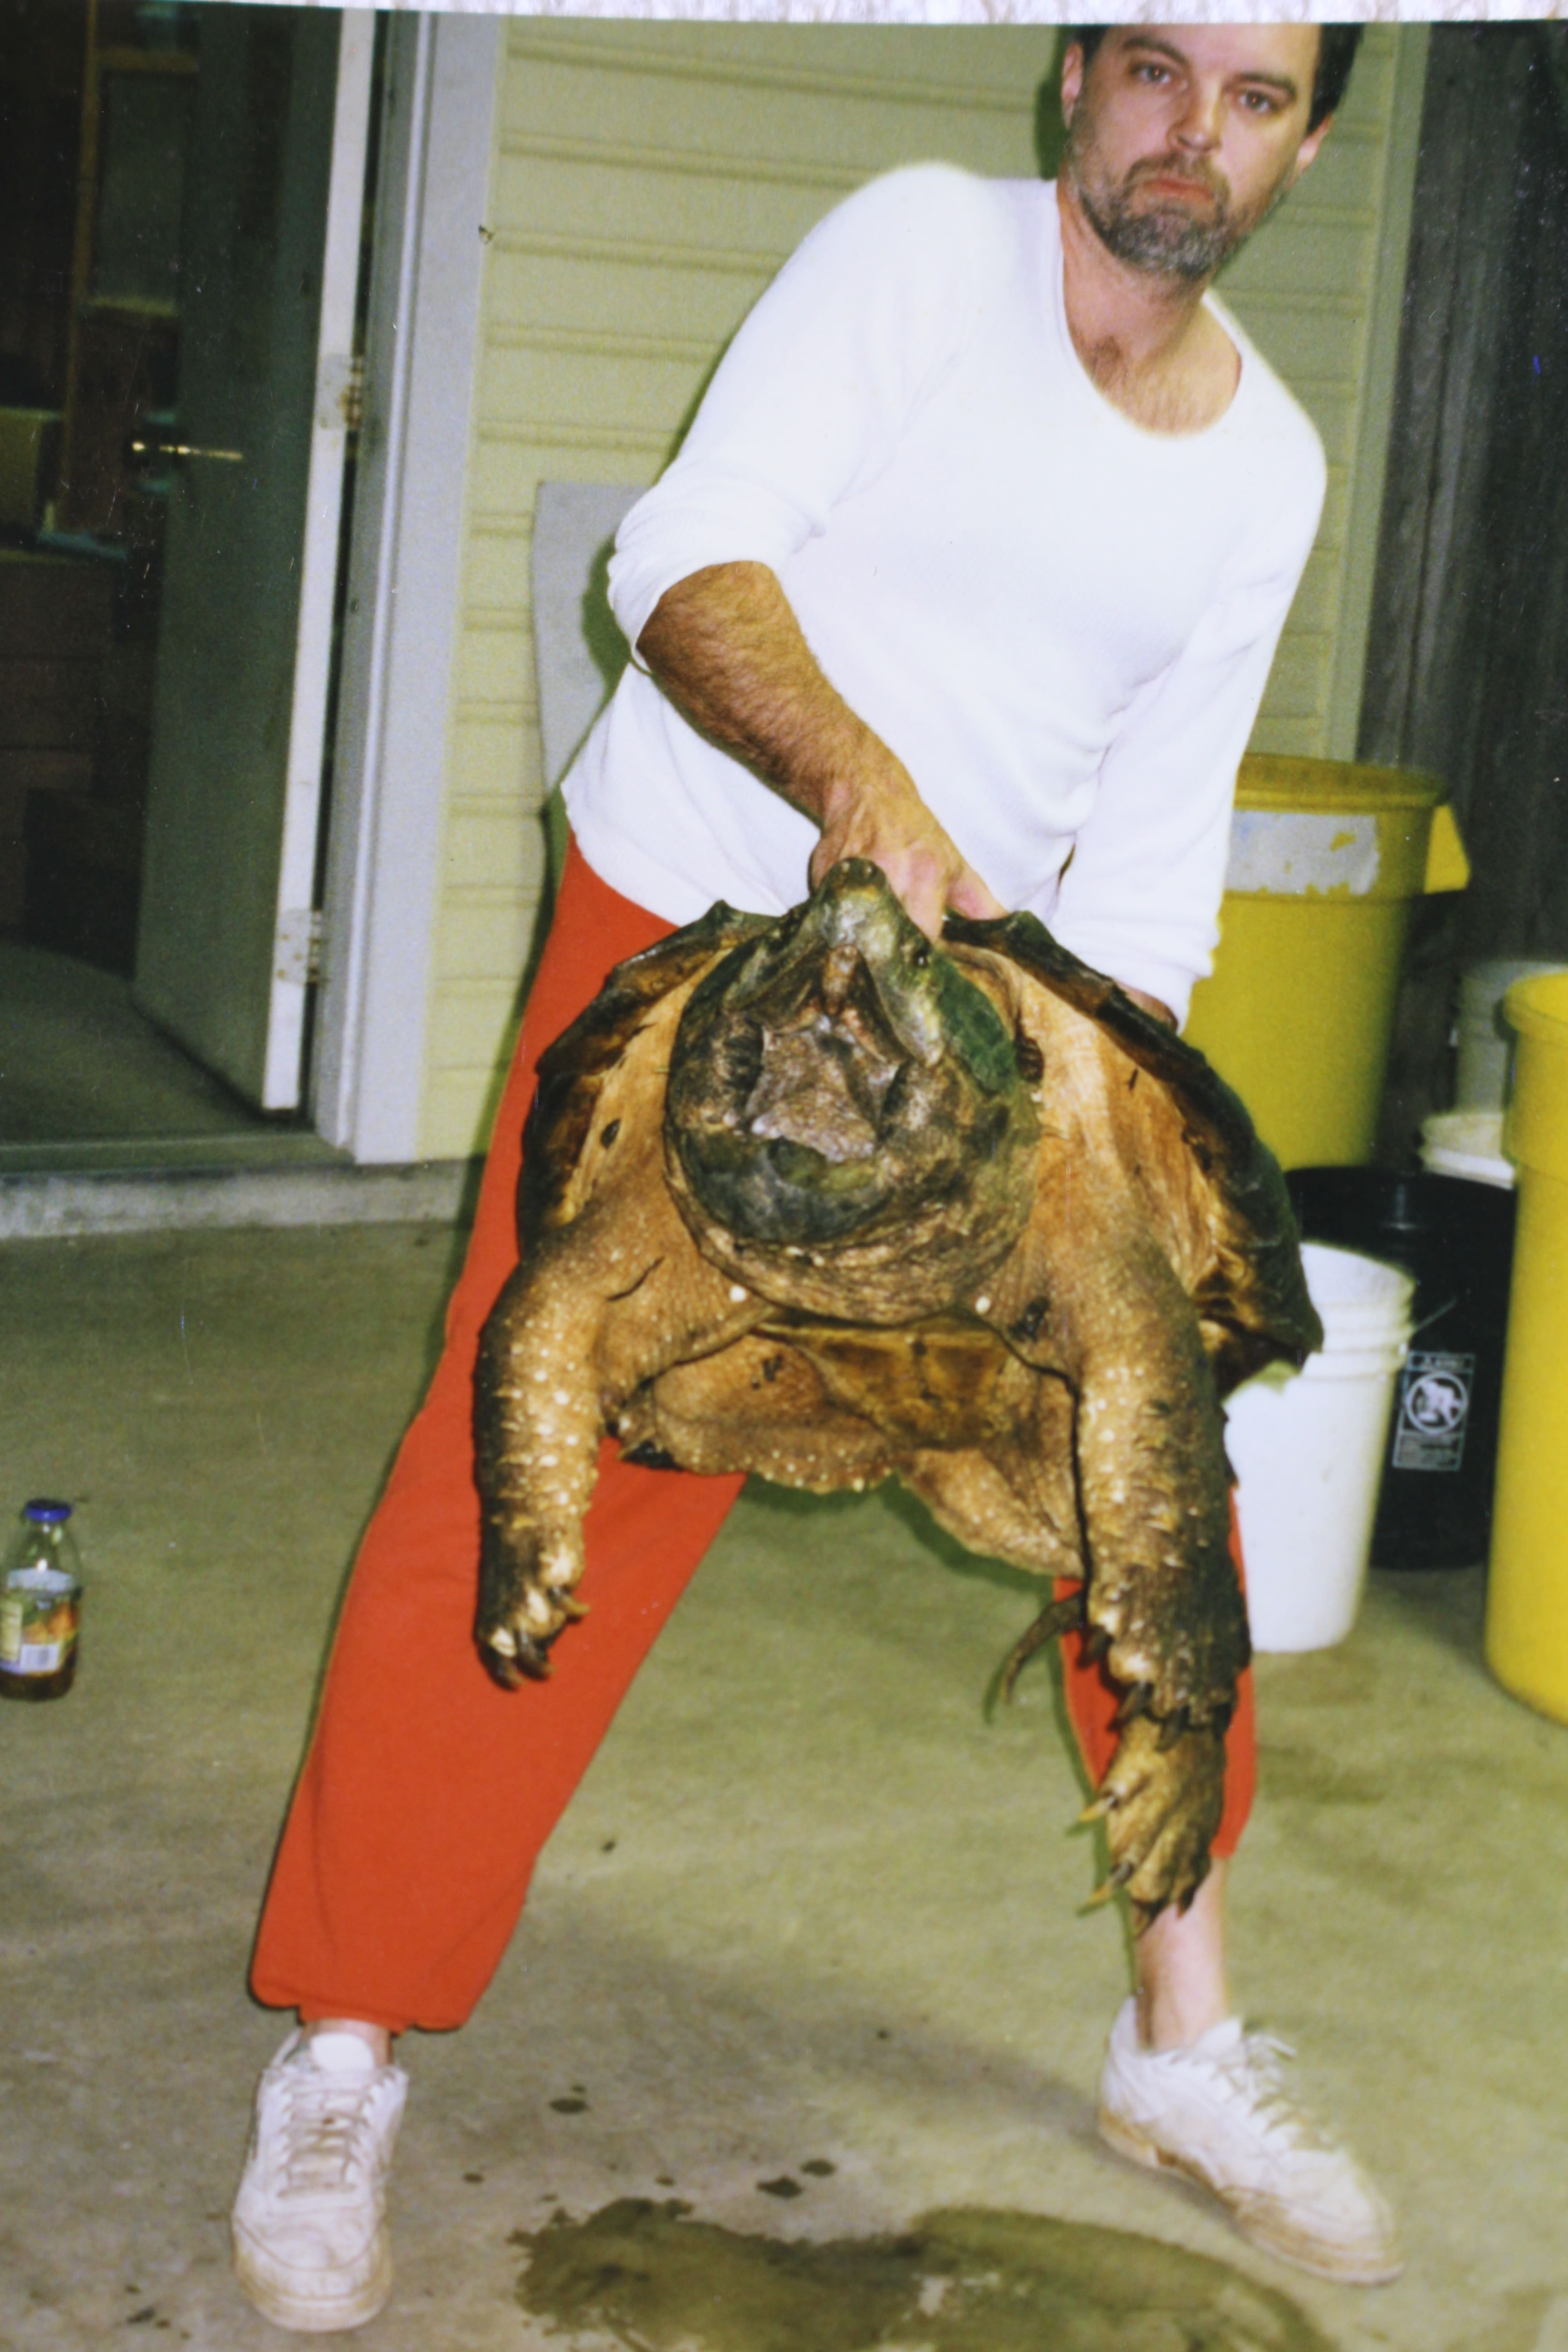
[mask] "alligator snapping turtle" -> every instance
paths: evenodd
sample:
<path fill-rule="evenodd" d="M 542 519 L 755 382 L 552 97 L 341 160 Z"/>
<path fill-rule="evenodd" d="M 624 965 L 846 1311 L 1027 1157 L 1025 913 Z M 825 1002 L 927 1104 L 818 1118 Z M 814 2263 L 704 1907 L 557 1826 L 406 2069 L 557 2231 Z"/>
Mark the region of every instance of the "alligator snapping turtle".
<path fill-rule="evenodd" d="M 605 1431 L 635 1459 L 713 1474 L 747 1470 L 812 1491 L 866 1487 L 896 1473 L 971 1548 L 1082 1591 L 1046 1609 L 1010 1664 L 1074 1621 L 1124 1692 L 1118 1750 L 1091 1810 L 1107 1820 L 1114 1885 L 1126 1885 L 1141 1924 L 1198 1888 L 1222 1805 L 1224 1732 L 1248 1652 L 1245 1610 L 1230 1553 L 1221 1398 L 1257 1368 L 1321 1345 L 1281 1176 L 1238 1103 L 1196 1052 L 1065 950 L 1033 916 L 949 920 L 938 949 L 909 919 L 875 865 L 847 859 L 782 920 L 722 907 L 622 966 L 542 1060 L 520 1191 L 521 1261 L 487 1322 L 479 1353 L 476 1425 L 483 1532 L 477 1641 L 503 1685 L 548 1671 L 547 1646 L 581 1609 L 582 1527 Z"/>

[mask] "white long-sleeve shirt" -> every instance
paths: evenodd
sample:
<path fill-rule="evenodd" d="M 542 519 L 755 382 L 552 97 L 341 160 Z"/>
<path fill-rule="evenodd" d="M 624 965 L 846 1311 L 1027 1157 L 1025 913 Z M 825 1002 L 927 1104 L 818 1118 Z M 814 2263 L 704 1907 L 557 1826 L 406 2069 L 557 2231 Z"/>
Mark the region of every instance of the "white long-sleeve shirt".
<path fill-rule="evenodd" d="M 1181 1018 L 1215 942 L 1235 778 L 1320 513 L 1326 471 L 1314 427 L 1226 314 L 1214 306 L 1242 356 L 1239 383 L 1224 417 L 1205 431 L 1176 436 L 1142 430 L 1101 396 L 1075 354 L 1066 318 L 1055 186 L 982 180 L 944 165 L 895 171 L 850 197 L 809 235 L 736 334 L 676 460 L 624 520 L 610 572 L 611 603 L 632 646 L 665 590 L 703 566 L 749 559 L 774 570 L 822 670 L 904 763 L 931 810 L 1005 905 L 1033 909 L 1085 961 L 1165 1001 Z M 674 923 L 694 919 L 717 898 L 751 911 L 781 912 L 803 898 L 816 828 L 740 762 L 699 736 L 635 661 L 580 751 L 564 785 L 570 818 L 587 861 L 613 887 Z"/>

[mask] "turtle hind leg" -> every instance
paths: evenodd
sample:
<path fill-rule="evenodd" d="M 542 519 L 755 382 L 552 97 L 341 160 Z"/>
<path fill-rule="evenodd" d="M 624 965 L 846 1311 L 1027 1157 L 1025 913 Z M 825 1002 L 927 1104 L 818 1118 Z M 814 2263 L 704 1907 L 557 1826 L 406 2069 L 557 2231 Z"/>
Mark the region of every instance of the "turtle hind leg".
<path fill-rule="evenodd" d="M 1063 1634 L 1082 1630 L 1085 1622 L 1085 1593 L 1082 1588 L 1047 1604 L 1011 1648 L 1004 1661 L 997 1679 L 997 1695 L 1004 1703 L 1010 1703 L 1022 1669 L 1036 1654 Z"/>

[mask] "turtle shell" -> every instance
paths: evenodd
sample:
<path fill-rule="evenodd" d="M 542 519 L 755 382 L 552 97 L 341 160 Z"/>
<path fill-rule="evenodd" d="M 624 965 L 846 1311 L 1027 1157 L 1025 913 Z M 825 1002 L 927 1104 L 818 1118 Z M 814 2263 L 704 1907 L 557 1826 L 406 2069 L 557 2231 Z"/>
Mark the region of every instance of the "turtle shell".
<path fill-rule="evenodd" d="M 1182 1115 L 1184 1140 L 1210 1195 L 1215 1258 L 1194 1298 L 1221 1397 L 1270 1361 L 1285 1360 L 1298 1366 L 1322 1345 L 1322 1327 L 1306 1288 L 1297 1228 L 1283 1175 L 1275 1156 L 1261 1140 L 1243 1103 L 1199 1051 L 1131 1000 L 1116 982 L 1077 959 L 1029 912 L 987 920 L 948 915 L 942 937 L 954 944 L 997 952 L 1096 1024 L 1129 1060 L 1164 1088 Z"/>
<path fill-rule="evenodd" d="M 1200 1053 L 1133 1002 L 1118 985 L 1061 947 L 1035 915 L 1020 912 L 989 921 L 949 915 L 943 940 L 1005 958 L 1099 1028 L 1121 1054 L 1164 1089 L 1180 1111 L 1184 1141 L 1208 1194 L 1215 1251 L 1194 1300 L 1221 1397 L 1264 1365 L 1281 1359 L 1299 1365 L 1322 1343 L 1321 1327 L 1306 1289 L 1294 1217 L 1279 1164 L 1258 1137 L 1243 1103 Z M 518 1202 L 520 1241 L 524 1249 L 558 1222 L 570 1181 L 594 1128 L 602 1087 L 657 1004 L 676 990 L 694 985 L 734 948 L 772 926 L 768 916 L 742 913 L 719 901 L 702 918 L 613 969 L 599 994 L 540 1058 L 537 1092 L 527 1120 Z"/>
<path fill-rule="evenodd" d="M 626 1051 L 654 1005 L 687 982 L 692 982 L 732 948 L 771 926 L 769 917 L 742 913 L 719 901 L 696 921 L 613 968 L 596 997 L 540 1056 L 536 1091 L 524 1126 L 522 1167 L 518 1188 L 518 1230 L 522 1251 L 558 1222 L 570 1181 L 592 1131 L 605 1079 Z"/>

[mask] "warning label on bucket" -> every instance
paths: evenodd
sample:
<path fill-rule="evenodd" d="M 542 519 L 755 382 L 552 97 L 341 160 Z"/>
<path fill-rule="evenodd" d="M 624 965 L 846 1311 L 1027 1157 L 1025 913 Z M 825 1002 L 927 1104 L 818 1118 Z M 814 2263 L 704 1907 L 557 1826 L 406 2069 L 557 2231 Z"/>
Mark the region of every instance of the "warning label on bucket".
<path fill-rule="evenodd" d="M 1412 1351 L 1404 1367 L 1392 1462 L 1394 1468 L 1435 1472 L 1458 1471 L 1461 1466 L 1476 1363 L 1474 1355 Z"/>

